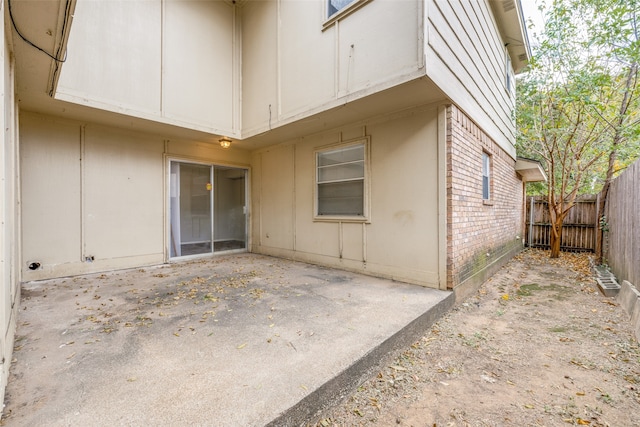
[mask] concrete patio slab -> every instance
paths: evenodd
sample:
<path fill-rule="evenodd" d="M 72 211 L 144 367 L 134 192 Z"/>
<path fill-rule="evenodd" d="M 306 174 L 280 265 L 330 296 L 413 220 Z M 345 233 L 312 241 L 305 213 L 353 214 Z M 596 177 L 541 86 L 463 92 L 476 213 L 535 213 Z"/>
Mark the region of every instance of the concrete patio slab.
<path fill-rule="evenodd" d="M 397 350 L 415 340 L 454 303 L 452 293 L 253 254 L 235 254 L 150 268 L 23 284 L 16 345 L 3 418 L 5 425 L 85 426 L 90 425 L 200 425 L 233 426 L 298 425 L 312 419 L 318 411 L 339 400 Z"/>

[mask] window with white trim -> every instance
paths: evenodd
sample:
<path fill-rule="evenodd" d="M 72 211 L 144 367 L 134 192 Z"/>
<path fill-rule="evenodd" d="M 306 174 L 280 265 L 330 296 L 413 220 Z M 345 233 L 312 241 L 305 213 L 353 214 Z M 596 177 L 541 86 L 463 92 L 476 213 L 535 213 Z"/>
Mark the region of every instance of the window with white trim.
<path fill-rule="evenodd" d="M 482 189 L 483 201 L 489 201 L 491 198 L 491 191 L 490 187 L 491 181 L 491 159 L 489 154 L 483 151 L 482 156 Z"/>
<path fill-rule="evenodd" d="M 509 53 L 505 48 L 505 89 L 510 96 L 514 96 L 515 92 L 514 90 L 514 86 L 515 80 L 514 82 L 513 67 L 512 62 Z"/>
<path fill-rule="evenodd" d="M 357 142 L 321 150 L 316 152 L 316 218 L 348 217 L 346 219 L 365 219 L 367 215 L 366 203 L 367 199 L 366 189 L 367 161 L 367 140 L 361 140 Z"/>
<path fill-rule="evenodd" d="M 328 1 L 327 18 L 328 18 L 332 16 L 342 10 L 348 6 L 356 0 L 326 0 Z"/>
<path fill-rule="evenodd" d="M 337 21 L 350 14 L 361 7 L 372 0 L 326 0 L 326 20 L 323 24 L 323 29 L 327 28 Z"/>

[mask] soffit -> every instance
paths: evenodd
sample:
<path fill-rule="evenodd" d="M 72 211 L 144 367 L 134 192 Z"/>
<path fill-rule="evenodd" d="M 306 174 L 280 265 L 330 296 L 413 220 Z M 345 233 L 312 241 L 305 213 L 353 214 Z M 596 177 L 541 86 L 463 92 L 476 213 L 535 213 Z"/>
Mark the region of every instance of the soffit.
<path fill-rule="evenodd" d="M 515 169 L 518 174 L 522 177 L 524 182 L 536 182 L 547 181 L 547 177 L 545 172 L 540 162 L 535 160 L 518 157 L 516 163 Z"/>
<path fill-rule="evenodd" d="M 422 77 L 372 94 L 349 102 L 337 99 L 333 108 L 327 108 L 317 114 L 312 114 L 305 117 L 294 117 L 288 122 L 277 128 L 254 135 L 248 135 L 241 143 L 249 149 L 254 149 L 338 128 L 345 125 L 355 125 L 388 120 L 396 114 L 401 114 L 405 111 L 421 106 L 435 104 L 441 102 L 446 102 L 446 97 L 430 79 Z"/>
<path fill-rule="evenodd" d="M 515 72 L 518 73 L 527 65 L 531 57 L 531 53 L 524 18 L 523 12 L 520 0 L 490 0 L 490 4 L 495 16 L 498 27 L 502 35 L 503 40 L 511 58 Z"/>
<path fill-rule="evenodd" d="M 16 88 L 16 94 L 20 107 L 52 101 L 50 95 L 55 89 L 56 75 L 64 60 L 66 40 L 69 31 L 76 0 L 8 0 L 5 15 L 6 28 L 10 29 L 9 37 L 12 42 L 13 53 L 15 60 Z M 56 62 L 52 57 L 59 59 Z"/>

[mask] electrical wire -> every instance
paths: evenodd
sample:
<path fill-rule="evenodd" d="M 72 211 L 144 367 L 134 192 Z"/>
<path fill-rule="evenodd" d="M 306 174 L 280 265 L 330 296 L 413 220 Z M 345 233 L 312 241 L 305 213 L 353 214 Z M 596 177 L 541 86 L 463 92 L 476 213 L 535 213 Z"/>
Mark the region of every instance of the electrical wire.
<path fill-rule="evenodd" d="M 58 58 L 44 49 L 38 46 L 25 37 L 18 28 L 15 21 L 12 11 L 12 1 L 8 0 L 8 6 L 10 19 L 13 27 L 20 38 L 28 44 L 33 47 L 42 52 L 52 59 L 58 63 L 64 63 L 66 60 L 66 50 L 65 52 L 65 56 L 62 60 Z M 63 35 L 65 30 L 68 18 L 69 8 L 69 4 L 70 0 L 66 1 L 65 13 L 63 23 Z"/>

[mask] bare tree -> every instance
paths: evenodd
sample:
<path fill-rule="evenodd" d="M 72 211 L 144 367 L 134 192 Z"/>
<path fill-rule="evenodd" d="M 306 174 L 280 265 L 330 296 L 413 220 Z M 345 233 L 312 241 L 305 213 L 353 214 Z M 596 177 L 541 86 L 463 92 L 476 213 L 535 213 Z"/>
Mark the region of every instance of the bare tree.
<path fill-rule="evenodd" d="M 633 119 L 638 107 L 638 53 L 640 48 L 637 35 L 636 14 L 640 0 L 553 0 L 546 10 L 546 21 L 541 44 L 536 49 L 530 72 L 524 75 L 518 85 L 519 95 L 517 115 L 518 129 L 518 148 L 521 153 L 542 160 L 546 167 L 549 181 L 545 187 L 551 221 L 551 257 L 559 257 L 563 222 L 579 194 L 594 191 L 594 176 L 605 169 L 599 215 L 603 213 L 609 186 L 618 165 L 618 155 L 631 133 L 638 132 L 638 121 Z"/>

